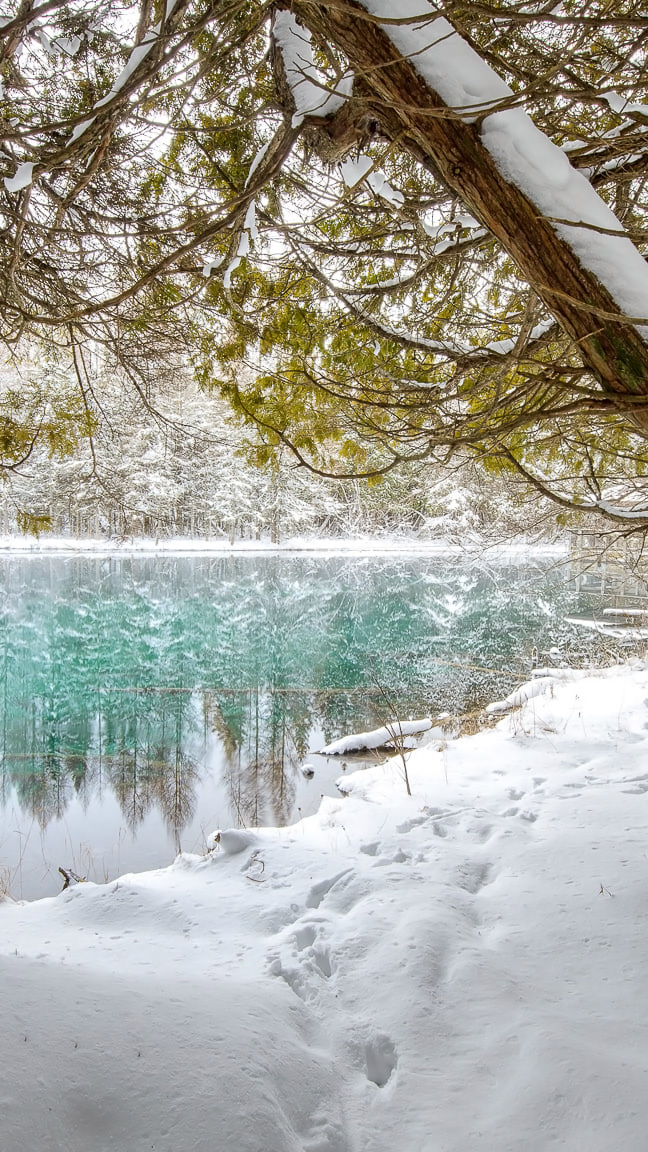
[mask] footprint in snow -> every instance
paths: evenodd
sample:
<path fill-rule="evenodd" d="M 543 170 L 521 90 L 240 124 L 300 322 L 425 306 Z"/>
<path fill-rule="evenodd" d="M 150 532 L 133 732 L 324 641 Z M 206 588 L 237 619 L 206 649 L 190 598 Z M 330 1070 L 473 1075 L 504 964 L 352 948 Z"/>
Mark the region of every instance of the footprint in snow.
<path fill-rule="evenodd" d="M 268 968 L 269 974 L 275 977 L 281 978 L 295 995 L 303 1001 L 308 999 L 308 990 L 305 984 L 303 971 L 300 968 L 284 966 L 280 958 L 278 956 L 269 959 Z"/>
<path fill-rule="evenodd" d="M 632 787 L 620 789 L 624 794 L 645 794 L 648 790 L 648 783 L 644 780 L 635 782 L 631 781 L 626 781 L 626 783 L 633 783 Z"/>
<path fill-rule="evenodd" d="M 318 1112 L 312 1118 L 310 1131 L 305 1138 L 303 1145 L 304 1152 L 348 1152 L 349 1144 L 342 1125 L 337 1119 L 331 1117 L 328 1113 Z"/>
<path fill-rule="evenodd" d="M 467 830 L 474 841 L 481 844 L 485 843 L 492 838 L 493 832 L 493 828 L 491 824 L 487 822 L 478 821 L 470 825 Z"/>
<path fill-rule="evenodd" d="M 380 1033 L 367 1040 L 364 1047 L 365 1067 L 367 1079 L 379 1088 L 385 1087 L 391 1078 L 397 1067 L 398 1060 L 396 1048 L 393 1043 L 387 1035 Z"/>
<path fill-rule="evenodd" d="M 303 951 L 307 948 L 313 945 L 317 934 L 315 926 L 310 924 L 306 924 L 298 928 L 295 932 L 294 937 L 298 951 Z"/>
<path fill-rule="evenodd" d="M 426 823 L 429 817 L 429 812 L 428 814 L 410 818 L 396 827 L 396 832 L 400 834 L 405 834 Z"/>
<path fill-rule="evenodd" d="M 456 881 L 458 886 L 473 895 L 475 895 L 482 889 L 489 884 L 493 866 L 489 863 L 478 863 L 466 861 L 457 871 L 456 876 Z"/>
<path fill-rule="evenodd" d="M 380 842 L 373 842 L 360 846 L 360 852 L 369 856 L 374 857 L 378 852 L 380 848 Z"/>
<path fill-rule="evenodd" d="M 270 975 L 281 978 L 294 993 L 303 1001 L 311 1000 L 317 996 L 318 986 L 322 979 L 328 981 L 333 973 L 330 951 L 326 945 L 320 942 L 316 942 L 315 933 L 310 931 L 306 927 L 294 936 L 294 941 L 297 946 L 297 955 L 292 957 L 293 962 L 282 960 L 281 956 L 276 955 L 268 957 L 268 971 Z"/>
<path fill-rule="evenodd" d="M 306 898 L 306 907 L 310 909 L 317 909 L 328 894 L 338 885 L 342 886 L 340 882 L 351 877 L 353 869 L 345 869 L 332 877 L 321 881 L 312 886 Z"/>
<path fill-rule="evenodd" d="M 399 847 L 393 855 L 385 855 L 378 858 L 375 863 L 374 867 L 387 867 L 392 864 L 398 864 L 410 862 L 412 858 L 410 854 L 405 852 Z"/>
<path fill-rule="evenodd" d="M 328 980 L 332 975 L 332 968 L 329 950 L 324 946 L 320 945 L 319 947 L 315 947 L 312 952 L 313 960 L 318 970 L 324 978 Z"/>

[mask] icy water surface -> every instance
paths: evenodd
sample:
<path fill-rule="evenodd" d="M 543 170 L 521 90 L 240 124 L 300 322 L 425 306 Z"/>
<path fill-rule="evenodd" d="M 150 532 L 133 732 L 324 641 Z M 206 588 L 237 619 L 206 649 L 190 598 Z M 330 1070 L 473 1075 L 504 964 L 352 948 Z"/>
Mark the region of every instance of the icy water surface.
<path fill-rule="evenodd" d="M 323 792 L 331 792 L 344 765 L 308 756 L 339 735 L 384 724 L 394 711 L 402 718 L 466 711 L 509 691 L 553 645 L 580 655 L 601 642 L 563 622 L 565 615 L 589 608 L 589 602 L 555 565 L 478 567 L 426 558 L 261 556 L 126 558 L 77 556 L 69 558 L 17 557 L 0 559 L 0 690 L 2 701 L 2 773 L 0 781 L 0 878 L 16 898 L 50 894 L 60 890 L 59 865 L 95 880 L 170 862 L 176 850 L 201 851 L 206 835 L 217 826 L 283 823 L 315 809 Z M 307 758 L 315 765 L 315 777 L 306 781 L 300 769 Z"/>

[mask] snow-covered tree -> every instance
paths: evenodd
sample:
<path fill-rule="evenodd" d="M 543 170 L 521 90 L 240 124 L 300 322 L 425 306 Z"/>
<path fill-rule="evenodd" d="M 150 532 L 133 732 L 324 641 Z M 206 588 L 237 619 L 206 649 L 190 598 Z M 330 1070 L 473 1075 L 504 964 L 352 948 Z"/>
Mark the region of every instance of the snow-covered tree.
<path fill-rule="evenodd" d="M 269 457 L 281 443 L 300 461 L 321 472 L 373 476 L 407 461 L 442 458 L 467 448 L 552 490 L 569 507 L 576 500 L 622 521 L 626 514 L 606 499 L 606 486 L 622 472 L 645 470 L 648 384 L 648 268 L 644 259 L 648 124 L 645 47 L 648 19 L 637 0 L 434 5 L 427 0 L 295 0 L 290 6 L 239 0 L 225 7 L 210 0 L 18 1 L 3 9 L 1 68 L 4 91 L 0 169 L 2 335 L 9 348 L 36 336 L 68 358 L 86 402 L 94 389 L 91 354 L 115 359 L 146 405 L 151 381 L 162 365 L 189 359 L 202 385 L 219 387 L 265 437 Z M 26 419 L 3 444 L 4 467 L 15 465 L 36 425 Z M 632 525 L 648 523 L 644 505 L 632 511 Z"/>
<path fill-rule="evenodd" d="M 293 455 L 281 445 L 262 469 L 257 462 L 268 450 L 251 429 L 243 428 L 221 397 L 202 393 L 187 373 L 179 373 L 149 394 L 150 411 L 137 403 L 116 377 L 105 376 L 96 380 L 101 410 L 90 401 L 86 415 L 91 432 L 73 437 L 73 424 L 66 445 L 54 450 L 48 436 L 36 443 L 12 483 L 0 491 L 0 532 L 49 528 L 57 534 L 85 537 L 178 536 L 279 541 L 298 536 L 410 535 L 451 537 L 476 531 L 481 537 L 496 525 L 498 534 L 529 530 L 540 518 L 536 500 L 530 518 L 523 510 L 517 488 L 513 495 L 497 479 L 486 486 L 481 468 L 453 470 L 409 464 L 368 484 L 355 480 L 333 481 L 296 466 Z M 15 395 L 30 395 L 25 377 L 7 378 L 5 388 Z"/>

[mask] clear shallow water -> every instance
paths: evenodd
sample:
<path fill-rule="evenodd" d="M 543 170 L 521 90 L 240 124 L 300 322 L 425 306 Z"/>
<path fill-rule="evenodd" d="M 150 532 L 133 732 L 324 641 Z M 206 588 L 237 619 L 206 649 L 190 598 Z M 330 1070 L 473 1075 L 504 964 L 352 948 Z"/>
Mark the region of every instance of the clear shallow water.
<path fill-rule="evenodd" d="M 170 862 L 178 848 L 199 852 L 212 828 L 234 824 L 283 823 L 316 808 L 322 792 L 331 792 L 342 769 L 340 761 L 316 760 L 315 778 L 305 781 L 300 768 L 309 753 L 346 732 L 378 726 L 389 720 L 392 704 L 400 717 L 467 711 L 507 692 L 553 644 L 586 657 L 601 641 L 566 624 L 563 616 L 591 608 L 591 598 L 566 582 L 565 572 L 552 566 L 475 568 L 428 558 L 266 556 L 107 558 L 77 556 L 72 558 L 20 557 L 0 559 L 0 699 L 2 703 L 0 799 L 0 873 L 16 898 L 50 894 L 60 890 L 59 865 L 97 880 Z"/>

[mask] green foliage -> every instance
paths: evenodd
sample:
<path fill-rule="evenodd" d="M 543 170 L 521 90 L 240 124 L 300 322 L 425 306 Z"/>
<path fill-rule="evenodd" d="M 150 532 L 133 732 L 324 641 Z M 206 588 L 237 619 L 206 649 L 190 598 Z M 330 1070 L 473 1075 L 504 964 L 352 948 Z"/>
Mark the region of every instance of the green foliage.
<path fill-rule="evenodd" d="M 30 513 L 23 510 L 18 510 L 16 515 L 18 528 L 23 533 L 27 535 L 39 536 L 41 532 L 45 532 L 51 530 L 51 518 L 46 515 L 34 513 Z"/>
<path fill-rule="evenodd" d="M 551 321 L 534 291 L 493 236 L 469 215 L 426 157 L 380 125 L 381 110 L 363 76 L 357 76 L 352 101 L 333 119 L 293 124 L 293 102 L 270 40 L 271 9 L 255 0 L 238 0 L 226 7 L 190 0 L 174 6 L 77 0 L 45 12 L 37 30 L 17 0 L 4 13 L 19 19 L 14 38 L 6 37 L 0 178 L 0 339 L 38 364 L 27 392 L 6 390 L 0 415 L 0 469 L 10 473 L 41 439 L 51 454 L 63 457 L 96 433 L 102 405 L 89 402 L 97 348 L 146 405 L 155 382 L 189 362 L 202 388 L 219 390 L 239 415 L 259 429 L 258 461 L 267 465 L 280 444 L 308 466 L 338 475 L 375 477 L 405 462 L 449 461 L 473 451 L 495 475 L 523 467 L 538 477 L 555 475 L 562 498 L 583 502 L 616 477 L 645 474 L 645 453 L 636 421 L 623 407 L 623 394 L 642 387 L 642 364 L 616 339 L 619 399 L 585 372 L 580 350 Z M 539 127 L 570 153 L 645 245 L 648 148 L 645 115 L 635 108 L 648 98 L 640 60 L 646 23 L 637 3 L 569 1 L 559 13 L 545 7 L 533 13 L 501 0 L 489 8 L 464 3 L 452 16 L 528 107 Z M 324 6 L 294 6 L 301 19 L 312 22 L 315 65 L 323 88 L 332 88 L 352 63 L 326 30 Z M 345 184 L 337 162 L 362 152 L 370 157 L 376 178 Z M 11 192 L 11 177 L 23 163 L 34 163 L 32 184 Z M 614 90 L 628 103 L 625 109 L 606 97 Z M 341 144 L 346 113 L 354 131 Z M 160 32 L 141 40 L 158 20 Z"/>

